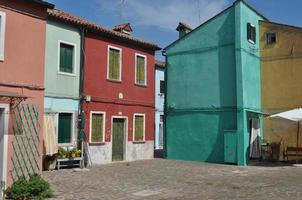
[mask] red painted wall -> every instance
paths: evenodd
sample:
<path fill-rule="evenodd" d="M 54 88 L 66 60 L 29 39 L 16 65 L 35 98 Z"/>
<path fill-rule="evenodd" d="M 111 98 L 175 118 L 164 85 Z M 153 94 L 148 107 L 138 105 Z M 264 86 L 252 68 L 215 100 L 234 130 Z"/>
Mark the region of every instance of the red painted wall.
<path fill-rule="evenodd" d="M 141 49 L 137 47 L 110 40 L 108 39 L 92 35 L 88 35 L 85 39 L 85 56 L 84 79 L 84 96 L 88 95 L 92 97 L 92 102 L 88 103 L 84 102 L 83 107 L 85 114 L 85 132 L 89 139 L 89 133 L 90 111 L 102 111 L 106 112 L 106 141 L 109 142 L 111 138 L 111 116 L 124 116 L 128 117 L 128 140 L 132 142 L 133 128 L 133 113 L 146 113 L 146 140 L 154 140 L 154 82 L 155 78 L 154 59 L 154 52 Z M 114 46 L 122 49 L 122 82 L 113 82 L 107 80 L 107 67 L 108 45 Z M 143 54 L 147 56 L 147 86 L 143 87 L 135 85 L 135 53 Z M 119 93 L 123 93 L 123 99 L 118 98 Z"/>
<path fill-rule="evenodd" d="M 4 57 L 4 61 L 0 61 L 0 83 L 37 86 L 43 89 L 44 85 L 44 66 L 45 48 L 46 26 L 46 8 L 42 6 L 24 1 L 14 0 L 0 0 L 0 11 L 5 12 L 6 14 L 5 40 Z M 37 106 L 39 110 L 39 115 L 41 126 L 40 137 L 42 141 L 44 100 L 44 90 L 31 90 L 19 87 L 7 87 L 0 84 L 0 91 L 4 92 L 13 92 L 30 97 L 24 103 L 33 104 Z M 9 172 L 12 168 L 11 156 L 13 155 L 13 151 L 12 144 L 14 140 L 12 125 L 14 120 L 12 113 L 10 111 L 9 116 L 8 161 L 7 186 L 11 184 L 12 182 Z M 9 104 L 9 102 L 4 98 L 0 98 L 0 103 Z M 40 158 L 40 169 L 42 169 L 42 161 Z M 42 142 L 40 147 L 42 153 Z M 14 9 L 18 10 L 19 12 L 12 10 Z"/>

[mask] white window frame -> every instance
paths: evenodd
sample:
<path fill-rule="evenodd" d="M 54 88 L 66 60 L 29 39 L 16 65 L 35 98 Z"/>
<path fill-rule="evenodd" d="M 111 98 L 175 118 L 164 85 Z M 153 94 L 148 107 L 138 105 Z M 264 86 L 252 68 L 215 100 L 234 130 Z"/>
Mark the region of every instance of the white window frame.
<path fill-rule="evenodd" d="M 61 111 L 57 113 L 56 122 L 57 120 L 56 126 L 57 124 L 56 133 L 56 142 L 59 147 L 72 146 L 74 145 L 75 129 L 75 113 L 70 111 Z M 62 113 L 71 114 L 72 114 L 72 122 L 71 135 L 71 139 L 70 143 L 60 143 L 58 142 L 59 122 L 59 114 L 64 114 Z"/>
<path fill-rule="evenodd" d="M 247 23 L 250 24 L 251 27 L 255 28 L 255 34 L 257 34 L 257 30 L 255 25 L 249 22 Z M 247 40 L 252 44 L 256 44 L 256 40 L 255 42 L 250 39 Z M 255 38 L 257 38 L 257 35 L 255 35 Z"/>
<path fill-rule="evenodd" d="M 3 163 L 2 172 L 0 172 L 2 175 L 2 180 L 0 180 L 1 181 L 6 182 L 7 180 L 7 172 L 8 154 L 8 147 L 9 129 L 10 109 L 10 108 L 9 104 L 0 104 L 0 108 L 4 109 L 4 125 L 3 142 L 4 146 L 3 147 Z M 0 195 L 3 195 L 2 191 L 0 191 Z"/>
<path fill-rule="evenodd" d="M 146 115 L 141 113 L 134 113 L 133 116 L 133 142 L 145 142 L 145 138 L 146 132 L 145 133 L 146 121 Z M 144 127 L 143 130 L 143 140 L 135 140 L 135 117 L 138 116 L 142 116 L 144 120 L 143 127 Z"/>
<path fill-rule="evenodd" d="M 90 111 L 90 125 L 89 129 L 90 127 L 89 132 L 89 143 L 94 144 L 106 143 L 105 142 L 105 134 L 106 136 L 105 132 L 106 128 L 105 130 L 106 122 L 106 112 L 102 111 Z M 92 115 L 94 114 L 102 114 L 103 116 L 104 121 L 103 122 L 103 128 L 102 126 L 103 132 L 103 140 L 99 142 L 92 142 L 91 137 L 92 139 L 91 135 L 92 137 Z"/>
<path fill-rule="evenodd" d="M 58 69 L 58 74 L 63 75 L 72 76 L 76 76 L 76 54 L 77 46 L 76 44 L 61 40 L 59 40 L 58 43 L 58 64 L 57 64 L 58 66 L 57 71 Z M 61 44 L 65 44 L 68 45 L 73 46 L 73 71 L 72 73 L 62 72 L 60 70 L 60 46 Z"/>
<path fill-rule="evenodd" d="M 107 54 L 107 80 L 119 82 L 122 82 L 122 50 L 121 48 L 110 45 L 108 45 Z M 110 53 L 110 49 L 117 50 L 120 52 L 120 60 L 119 65 L 120 63 L 119 70 L 119 79 L 111 79 L 109 76 L 109 69 Z"/>
<path fill-rule="evenodd" d="M 0 43 L 0 61 L 4 61 L 4 57 L 5 43 L 5 35 L 6 19 L 6 13 L 1 11 L 0 12 L 1 21 L 0 32 L 0 38 L 1 36 Z"/>
<path fill-rule="evenodd" d="M 147 86 L 147 56 L 142 54 L 136 53 L 135 54 L 135 84 L 141 86 Z M 143 57 L 145 60 L 145 83 L 143 84 L 137 83 L 136 77 L 137 67 L 137 57 Z"/>

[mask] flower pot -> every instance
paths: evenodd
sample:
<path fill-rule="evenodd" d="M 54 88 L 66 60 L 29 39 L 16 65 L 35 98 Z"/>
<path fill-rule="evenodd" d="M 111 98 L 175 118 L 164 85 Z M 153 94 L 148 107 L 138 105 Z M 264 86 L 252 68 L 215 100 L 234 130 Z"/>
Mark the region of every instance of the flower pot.
<path fill-rule="evenodd" d="M 56 166 L 56 160 L 55 159 L 53 160 L 45 160 L 45 170 L 54 170 Z"/>

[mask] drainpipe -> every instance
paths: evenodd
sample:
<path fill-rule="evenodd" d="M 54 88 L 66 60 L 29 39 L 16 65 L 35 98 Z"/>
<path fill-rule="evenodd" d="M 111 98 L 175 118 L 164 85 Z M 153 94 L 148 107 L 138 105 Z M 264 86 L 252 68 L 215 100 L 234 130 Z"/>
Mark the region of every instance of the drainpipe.
<path fill-rule="evenodd" d="M 80 28 L 81 34 L 81 53 L 80 58 L 81 56 L 80 63 L 80 75 L 79 94 L 80 99 L 79 106 L 79 117 L 81 117 L 80 121 L 79 119 L 80 124 L 78 124 L 79 129 L 79 133 L 78 131 L 80 141 L 85 141 L 84 127 L 85 123 L 84 111 L 83 110 L 82 102 L 84 98 L 83 94 L 84 88 L 84 72 L 85 54 L 85 33 L 86 29 L 83 27 Z"/>
<path fill-rule="evenodd" d="M 164 153 L 163 157 L 166 158 L 167 156 L 167 145 L 165 144 L 167 144 L 166 140 L 167 142 L 166 132 L 167 134 L 166 130 L 167 128 L 166 124 L 167 110 L 167 79 L 168 81 L 167 76 L 167 70 L 168 72 L 167 68 L 168 64 L 167 59 L 166 52 L 165 48 L 162 52 L 162 54 L 165 58 L 165 63 L 164 78 L 165 88 L 164 105 L 164 120 L 163 118 L 164 127 L 163 132 L 164 130 L 164 135 L 163 140 L 164 138 Z"/>

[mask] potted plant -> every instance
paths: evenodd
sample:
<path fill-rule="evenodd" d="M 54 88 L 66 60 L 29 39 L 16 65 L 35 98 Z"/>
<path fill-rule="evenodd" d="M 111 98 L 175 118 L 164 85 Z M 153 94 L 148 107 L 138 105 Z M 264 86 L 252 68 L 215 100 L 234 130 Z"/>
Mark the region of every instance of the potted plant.
<path fill-rule="evenodd" d="M 56 164 L 57 154 L 52 154 L 54 155 L 46 155 L 44 158 L 44 166 L 45 170 L 54 170 L 56 166 Z"/>
<path fill-rule="evenodd" d="M 65 148 L 60 148 L 58 151 L 59 156 L 61 159 L 65 159 L 67 156 L 67 152 L 68 154 L 67 150 L 63 149 Z"/>

